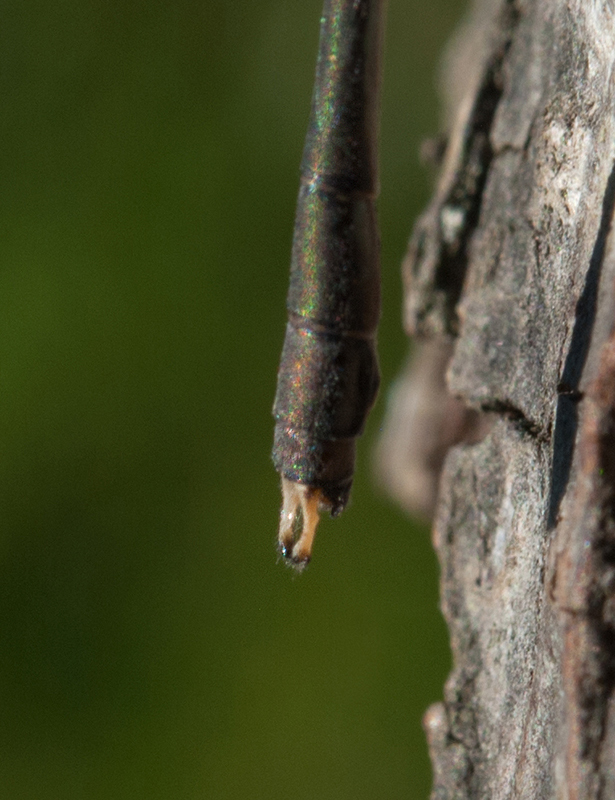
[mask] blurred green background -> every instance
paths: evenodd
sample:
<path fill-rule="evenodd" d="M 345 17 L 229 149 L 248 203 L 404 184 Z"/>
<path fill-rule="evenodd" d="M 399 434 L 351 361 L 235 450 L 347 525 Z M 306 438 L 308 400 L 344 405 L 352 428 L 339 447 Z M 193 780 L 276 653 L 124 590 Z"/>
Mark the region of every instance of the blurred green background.
<path fill-rule="evenodd" d="M 173 800 L 427 798 L 431 775 L 420 719 L 427 705 L 440 697 L 449 659 L 445 628 L 437 608 L 437 570 L 427 528 L 414 525 L 373 488 L 370 453 L 384 413 L 386 392 L 408 349 L 401 327 L 400 262 L 414 217 L 428 200 L 430 177 L 417 163 L 420 141 L 438 131 L 436 62 L 463 9 L 460 0 L 391 0 L 389 8 L 382 133 L 382 235 L 384 306 L 380 345 L 384 388 L 362 444 L 352 504 L 339 520 L 322 520 L 312 564 L 299 579 L 275 560 L 280 487 L 270 461 L 272 400 L 285 322 L 285 295 L 298 172 L 310 101 L 322 0 L 145 3 L 114 0 L 66 0 L 51 4 L 29 1 L 4 9 L 0 38 L 2 190 L 0 225 L 0 788 L 1 797 Z"/>

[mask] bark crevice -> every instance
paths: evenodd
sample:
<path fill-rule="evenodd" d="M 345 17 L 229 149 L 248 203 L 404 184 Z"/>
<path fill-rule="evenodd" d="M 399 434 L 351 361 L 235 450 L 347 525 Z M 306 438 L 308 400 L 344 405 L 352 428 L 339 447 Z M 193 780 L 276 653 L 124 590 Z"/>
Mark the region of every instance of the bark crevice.
<path fill-rule="evenodd" d="M 441 178 L 434 203 L 416 223 L 404 264 L 405 281 L 413 290 L 407 294 L 406 325 L 409 332 L 420 336 L 441 335 L 456 335 L 458 328 L 456 308 L 462 291 L 467 266 L 469 242 L 479 220 L 483 188 L 494 153 L 490 135 L 492 124 L 503 90 L 502 67 L 519 15 L 515 2 L 504 2 L 498 20 L 499 30 L 493 48 L 482 67 L 477 86 L 466 101 L 469 109 L 457 129 L 448 137 Z"/>
<path fill-rule="evenodd" d="M 615 11 L 611 4 L 569 0 L 475 0 L 474 13 L 448 57 L 446 89 L 450 135 L 433 201 L 416 226 L 404 265 L 407 328 L 423 337 L 422 349 L 397 389 L 380 454 L 390 485 L 408 508 L 434 509 L 433 539 L 441 567 L 441 606 L 450 631 L 453 665 L 441 703 L 430 708 L 424 720 L 434 768 L 433 799 L 605 800 L 615 796 L 615 237 L 611 226 L 615 209 Z"/>

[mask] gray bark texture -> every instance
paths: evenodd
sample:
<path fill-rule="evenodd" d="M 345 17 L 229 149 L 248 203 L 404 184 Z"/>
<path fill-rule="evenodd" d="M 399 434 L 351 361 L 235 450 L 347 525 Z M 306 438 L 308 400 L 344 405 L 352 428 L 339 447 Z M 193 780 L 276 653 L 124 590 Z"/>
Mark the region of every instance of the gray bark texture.
<path fill-rule="evenodd" d="M 404 265 L 407 329 L 424 344 L 397 387 L 380 450 L 380 460 L 391 489 L 409 509 L 434 510 L 433 540 L 441 563 L 441 605 L 450 630 L 454 666 L 444 688 L 444 700 L 427 711 L 425 723 L 434 770 L 433 799 L 615 799 L 615 240 L 612 226 L 615 198 L 615 0 L 476 0 L 471 17 L 450 48 L 445 69 L 448 138 L 434 199 L 415 226 Z"/>

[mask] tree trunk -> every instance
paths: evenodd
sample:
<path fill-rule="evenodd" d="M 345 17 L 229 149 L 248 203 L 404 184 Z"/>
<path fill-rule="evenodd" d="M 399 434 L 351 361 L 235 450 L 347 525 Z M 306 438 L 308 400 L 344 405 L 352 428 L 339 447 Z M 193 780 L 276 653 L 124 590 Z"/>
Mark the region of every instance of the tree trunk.
<path fill-rule="evenodd" d="M 433 538 L 440 559 L 442 608 L 449 626 L 454 665 L 444 690 L 444 701 L 427 711 L 425 722 L 434 769 L 433 798 L 615 799 L 615 250 L 611 224 L 615 200 L 615 5 L 610 0 L 477 0 L 471 18 L 448 53 L 446 80 L 449 135 L 435 197 L 415 227 L 404 266 L 407 329 L 425 343 L 416 363 L 399 386 L 380 452 L 391 487 L 408 507 L 427 509 L 435 503 Z"/>

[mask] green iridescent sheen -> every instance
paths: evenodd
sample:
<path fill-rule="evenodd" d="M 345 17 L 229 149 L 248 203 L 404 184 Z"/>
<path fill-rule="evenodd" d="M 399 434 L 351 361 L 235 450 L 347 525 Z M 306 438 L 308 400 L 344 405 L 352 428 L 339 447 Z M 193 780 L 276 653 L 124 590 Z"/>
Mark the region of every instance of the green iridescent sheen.
<path fill-rule="evenodd" d="M 303 155 L 291 264 L 290 286 L 287 301 L 289 320 L 280 366 L 274 412 L 276 427 L 273 456 L 276 467 L 288 480 L 320 488 L 332 511 L 340 511 L 347 501 L 354 467 L 355 439 L 362 431 L 366 416 L 374 401 L 379 380 L 375 343 L 380 304 L 379 247 L 375 200 L 378 189 L 377 150 L 381 45 L 385 0 L 326 0 L 321 20 L 320 41 L 311 115 Z"/>

